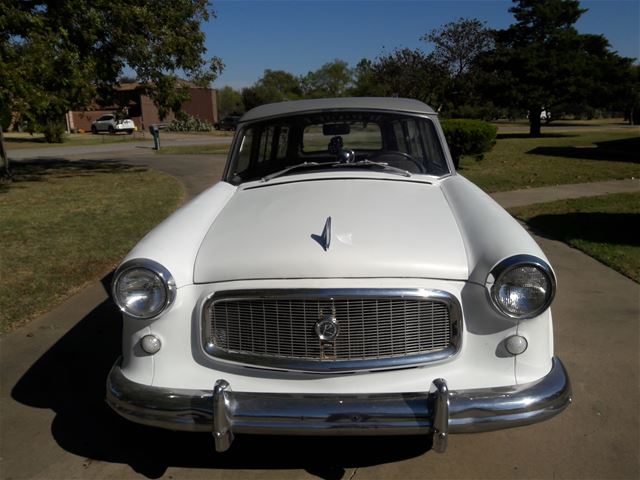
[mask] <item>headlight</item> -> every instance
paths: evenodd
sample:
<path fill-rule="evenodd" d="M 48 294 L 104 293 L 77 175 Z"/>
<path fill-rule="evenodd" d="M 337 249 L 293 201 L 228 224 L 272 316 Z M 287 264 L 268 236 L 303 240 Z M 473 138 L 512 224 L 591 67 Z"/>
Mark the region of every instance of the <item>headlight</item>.
<path fill-rule="evenodd" d="M 523 319 L 535 317 L 549 307 L 555 294 L 555 277 L 549 265 L 539 258 L 527 255 L 519 255 L 505 259 L 493 268 L 491 274 L 494 278 L 494 282 L 490 289 L 491 298 L 494 305 L 499 312 L 512 318 Z"/>
<path fill-rule="evenodd" d="M 112 290 L 114 301 L 123 312 L 135 318 L 146 319 L 157 316 L 169 306 L 174 299 L 176 289 L 174 280 L 170 273 L 161 265 L 150 260 L 142 259 L 137 259 L 126 262 L 118 269 L 115 275 Z"/>

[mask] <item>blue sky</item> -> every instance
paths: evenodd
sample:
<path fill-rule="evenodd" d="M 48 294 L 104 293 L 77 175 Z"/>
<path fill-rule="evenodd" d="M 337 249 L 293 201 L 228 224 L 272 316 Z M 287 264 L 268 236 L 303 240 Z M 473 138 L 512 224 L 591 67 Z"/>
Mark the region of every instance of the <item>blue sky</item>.
<path fill-rule="evenodd" d="M 481 19 L 491 28 L 504 28 L 514 22 L 508 10 L 512 3 L 508 0 L 253 0 L 214 0 L 212 5 L 218 16 L 202 27 L 206 33 L 208 53 L 221 57 L 227 68 L 214 84 L 217 88 L 227 85 L 240 88 L 253 84 L 263 73 L 265 69 L 284 70 L 297 75 L 304 74 L 340 57 L 354 67 L 362 57 L 374 59 L 382 53 L 391 51 L 398 47 L 420 48 L 429 52 L 430 46 L 418 39 L 432 29 L 461 17 Z M 604 34 L 617 52 L 624 56 L 640 59 L 640 0 L 582 0 L 581 6 L 590 10 L 579 19 L 577 27 L 580 32 Z"/>

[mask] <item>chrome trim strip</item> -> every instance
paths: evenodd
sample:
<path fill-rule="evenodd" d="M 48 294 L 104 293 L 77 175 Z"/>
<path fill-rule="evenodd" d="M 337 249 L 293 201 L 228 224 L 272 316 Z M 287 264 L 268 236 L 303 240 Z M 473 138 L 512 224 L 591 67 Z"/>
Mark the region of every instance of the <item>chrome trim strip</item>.
<path fill-rule="evenodd" d="M 176 283 L 172 275 L 164 266 L 157 262 L 146 258 L 135 258 L 127 261 L 119 266 L 114 274 L 111 289 L 111 294 L 112 298 L 120 310 L 127 315 L 139 319 L 149 319 L 157 317 L 169 307 L 175 299 L 177 290 Z M 126 310 L 125 306 L 119 303 L 116 293 L 116 286 L 121 276 L 128 271 L 137 268 L 142 268 L 150 271 L 158 275 L 162 280 L 164 284 L 166 295 L 166 299 L 164 305 L 160 311 L 153 315 L 149 316 L 139 316 L 133 315 Z"/>
<path fill-rule="evenodd" d="M 435 382 L 437 394 L 427 392 L 375 394 L 294 394 L 233 392 L 226 381 L 218 380 L 214 391 L 180 390 L 143 385 L 128 380 L 122 372 L 119 360 L 113 367 L 107 380 L 107 402 L 117 413 L 134 422 L 174 430 L 213 431 L 220 449 L 227 447 L 236 433 L 302 435 L 381 435 L 447 433 L 471 433 L 522 426 L 546 420 L 558 414 L 570 404 L 572 395 L 570 381 L 561 361 L 554 356 L 551 371 L 541 379 L 527 384 L 495 388 L 449 391 L 439 378 Z M 443 442 L 436 437 L 433 448 L 441 448 Z"/>
<path fill-rule="evenodd" d="M 554 298 L 556 289 L 556 280 L 555 275 L 550 265 L 538 257 L 525 254 L 511 256 L 502 260 L 490 270 L 489 276 L 493 276 L 494 281 L 489 289 L 492 306 L 501 314 L 510 318 L 518 320 L 529 319 L 537 316 L 546 310 L 551 304 Z M 523 265 L 532 265 L 539 268 L 549 281 L 550 287 L 550 291 L 544 304 L 537 309 L 527 314 L 518 316 L 504 310 L 498 301 L 493 287 L 500 282 L 502 276 L 514 268 Z M 486 283 L 490 283 L 488 277 Z"/>
<path fill-rule="evenodd" d="M 206 355 L 213 360 L 234 365 L 247 365 L 265 369 L 295 371 L 314 373 L 372 371 L 413 367 L 446 360 L 456 355 L 462 347 L 463 318 L 460 303 L 454 295 L 444 291 L 428 289 L 265 289 L 263 290 L 240 290 L 218 291 L 206 298 L 201 312 L 200 342 Z M 332 361 L 300 360 L 256 355 L 229 353 L 206 342 L 205 325 L 206 317 L 212 303 L 227 300 L 252 300 L 261 299 L 295 300 L 360 299 L 364 297 L 371 297 L 380 299 L 417 298 L 444 302 L 449 308 L 450 322 L 453 331 L 450 346 L 440 351 L 419 355 L 368 360 L 340 360 Z"/>

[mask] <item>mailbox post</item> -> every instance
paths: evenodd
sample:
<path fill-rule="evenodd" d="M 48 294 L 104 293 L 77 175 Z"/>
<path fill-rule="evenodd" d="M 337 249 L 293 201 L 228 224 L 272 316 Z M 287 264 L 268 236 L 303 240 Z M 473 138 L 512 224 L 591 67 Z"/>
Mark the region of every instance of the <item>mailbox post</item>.
<path fill-rule="evenodd" d="M 160 148 L 160 130 L 159 125 L 155 124 L 151 124 L 149 127 L 149 130 L 153 138 L 154 145 L 153 148 L 155 150 L 159 150 Z"/>

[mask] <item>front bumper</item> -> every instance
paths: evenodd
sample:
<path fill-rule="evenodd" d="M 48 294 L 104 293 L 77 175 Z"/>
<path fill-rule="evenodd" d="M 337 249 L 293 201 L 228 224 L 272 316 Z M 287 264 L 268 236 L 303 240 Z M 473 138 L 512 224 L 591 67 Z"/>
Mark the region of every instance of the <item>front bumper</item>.
<path fill-rule="evenodd" d="M 176 430 L 211 431 L 215 438 L 217 451 L 229 449 L 234 433 L 302 435 L 385 435 L 434 433 L 434 450 L 445 451 L 448 433 L 472 433 L 521 426 L 545 420 L 561 412 L 571 401 L 571 388 L 569 378 L 560 360 L 554 356 L 551 371 L 540 380 L 522 385 L 495 388 L 449 391 L 445 379 L 434 379 L 426 392 L 350 395 L 330 394 L 297 394 L 234 392 L 225 380 L 216 381 L 213 390 L 180 390 L 148 386 L 129 381 L 123 374 L 118 362 L 114 365 L 107 380 L 107 403 L 120 415 L 137 423 Z"/>

